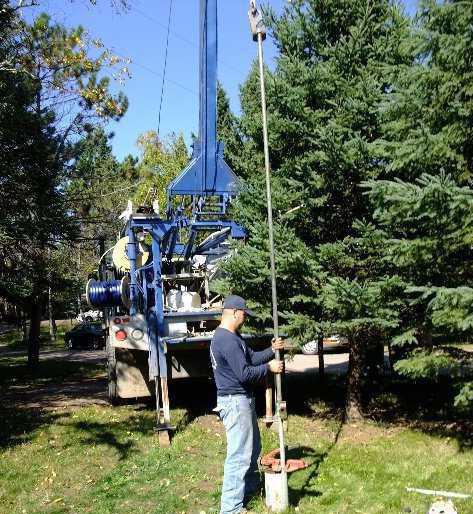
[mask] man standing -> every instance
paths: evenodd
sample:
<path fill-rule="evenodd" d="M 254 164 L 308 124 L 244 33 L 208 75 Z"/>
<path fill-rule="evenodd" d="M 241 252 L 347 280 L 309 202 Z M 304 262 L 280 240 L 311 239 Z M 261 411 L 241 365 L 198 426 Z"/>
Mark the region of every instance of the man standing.
<path fill-rule="evenodd" d="M 221 514 L 234 514 L 246 512 L 243 506 L 244 499 L 260 488 L 257 462 L 261 448 L 260 436 L 255 408 L 253 389 L 256 384 L 262 381 L 268 372 L 279 373 L 283 372 L 283 362 L 274 358 L 274 350 L 282 350 L 285 346 L 281 339 L 273 340 L 272 347 L 260 352 L 254 352 L 248 347 L 238 331 L 243 324 L 246 316 L 253 314 L 246 306 L 245 300 L 239 296 L 231 295 L 225 299 L 220 326 L 216 330 L 210 346 L 210 354 L 217 390 L 217 410 L 226 430 L 227 444 L 227 455 L 225 461 L 221 503 Z"/>

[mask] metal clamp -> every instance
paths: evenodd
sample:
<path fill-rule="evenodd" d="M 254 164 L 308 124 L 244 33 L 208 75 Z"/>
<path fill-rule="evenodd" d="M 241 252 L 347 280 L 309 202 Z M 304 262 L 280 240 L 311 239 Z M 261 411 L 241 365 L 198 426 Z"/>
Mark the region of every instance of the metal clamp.
<path fill-rule="evenodd" d="M 260 33 L 263 41 L 266 37 L 266 27 L 265 27 L 262 15 L 258 10 L 256 6 L 256 0 L 250 0 L 250 7 L 248 13 L 249 20 L 250 24 L 250 28 L 253 36 L 253 41 L 258 41 L 258 36 Z"/>
<path fill-rule="evenodd" d="M 281 420 L 286 420 L 288 416 L 287 411 L 286 401 L 280 401 L 277 406 L 277 414 Z"/>

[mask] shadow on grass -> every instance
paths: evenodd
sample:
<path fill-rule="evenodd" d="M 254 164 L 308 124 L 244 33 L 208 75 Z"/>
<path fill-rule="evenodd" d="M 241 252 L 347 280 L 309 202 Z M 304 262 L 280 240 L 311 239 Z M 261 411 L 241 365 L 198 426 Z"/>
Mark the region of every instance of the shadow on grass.
<path fill-rule="evenodd" d="M 413 429 L 437 437 L 455 439 L 460 451 L 473 450 L 473 423 L 469 415 L 454 408 L 454 400 L 456 393 L 456 389 L 450 380 L 446 378 L 436 382 L 422 381 L 415 382 L 398 378 L 394 378 L 385 382 L 382 390 L 375 392 L 366 408 L 367 415 L 372 419 L 385 424 L 408 426 Z"/>
<path fill-rule="evenodd" d="M 81 421 L 71 424 L 75 429 L 83 433 L 84 437 L 80 443 L 84 445 L 103 445 L 108 446 L 116 450 L 119 455 L 119 460 L 124 460 L 136 451 L 134 442 L 130 440 L 120 441 L 121 437 L 125 431 L 129 428 L 129 421 L 118 424 L 90 422 Z M 149 433 L 149 429 L 147 429 L 144 433 Z"/>
<path fill-rule="evenodd" d="M 33 437 L 34 432 L 41 428 L 55 423 L 59 420 L 69 416 L 69 413 L 61 413 L 47 412 L 40 409 L 27 409 L 16 406 L 5 406 L 3 404 L 0 408 L 0 419 L 2 420 L 0 424 L 0 449 L 9 448 L 29 442 Z"/>
<path fill-rule="evenodd" d="M 16 385 L 36 387 L 50 383 L 62 382 L 66 379 L 76 377 L 90 377 L 104 370 L 104 366 L 100 364 L 91 363 L 76 361 L 69 361 L 57 359 L 40 360 L 38 367 L 33 373 L 28 367 L 26 363 L 26 358 L 6 358 L 0 360 L 0 387 L 11 388 Z"/>
<path fill-rule="evenodd" d="M 318 374 L 294 374 L 288 375 L 285 381 L 285 396 L 291 413 L 303 416 L 316 417 L 324 419 L 328 418 L 341 420 L 343 416 L 345 400 L 345 377 L 340 375 L 326 375 L 323 381 L 320 380 Z"/>
<path fill-rule="evenodd" d="M 317 452 L 312 448 L 304 446 L 292 448 L 288 448 L 287 459 L 304 459 L 309 465 L 306 469 L 294 473 L 300 474 L 302 478 L 300 484 L 296 477 L 289 489 L 289 501 L 290 505 L 297 506 L 302 499 L 310 496 L 315 497 L 322 496 L 321 492 L 312 488 L 311 485 L 318 477 L 322 463 L 327 459 L 331 452 L 338 442 L 343 426 L 341 422 L 333 440 L 324 452 Z"/>
<path fill-rule="evenodd" d="M 312 482 L 316 480 L 319 474 L 320 467 L 329 454 L 329 450 L 325 452 L 315 452 L 312 448 L 306 447 L 301 447 L 294 450 L 289 449 L 287 456 L 288 459 L 303 459 L 310 463 L 306 469 L 294 472 L 299 475 L 294 480 L 291 480 L 289 486 L 289 504 L 296 507 L 303 498 L 321 496 L 322 493 L 311 486 Z"/>
<path fill-rule="evenodd" d="M 28 368 L 25 362 L 17 362 L 15 358 L 0 360 L 0 392 L 2 396 L 2 403 L 0 407 L 0 448 L 11 447 L 31 440 L 33 432 L 38 429 L 58 422 L 59 418 L 63 419 L 69 416 L 69 412 L 62 410 L 59 414 L 50 407 L 66 406 L 80 396 L 88 395 L 93 397 L 97 390 L 106 386 L 99 374 L 103 367 L 79 362 L 64 362 L 56 360 L 40 361 L 38 368 L 33 374 Z"/>
<path fill-rule="evenodd" d="M 287 400 L 289 414 L 341 420 L 343 412 L 344 398 L 344 378 L 336 376 L 327 376 L 323 386 L 316 375 L 309 375 L 297 374 L 288 377 L 285 383 L 285 392 L 284 396 Z M 207 415 L 211 413 L 216 404 L 216 391 L 215 384 L 210 379 L 180 379 L 170 383 L 170 400 L 172 408 L 183 408 L 186 413 L 179 421 L 176 427 L 175 433 L 182 431 L 199 416 Z M 257 414 L 261 417 L 265 415 L 265 399 L 264 390 L 260 385 L 255 392 Z"/>
<path fill-rule="evenodd" d="M 198 417 L 209 414 L 216 405 L 216 391 L 214 383 L 208 379 L 203 378 L 201 379 L 182 379 L 176 380 L 170 384 L 170 401 L 172 408 L 180 408 L 185 410 L 185 413 L 179 421 L 174 432 L 176 434 L 182 431 L 194 420 Z"/>

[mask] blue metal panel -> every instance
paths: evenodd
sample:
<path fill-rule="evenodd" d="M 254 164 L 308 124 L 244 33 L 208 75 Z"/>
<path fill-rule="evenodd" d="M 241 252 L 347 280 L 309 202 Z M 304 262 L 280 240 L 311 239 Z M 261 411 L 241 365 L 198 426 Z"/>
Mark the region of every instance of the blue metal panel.
<path fill-rule="evenodd" d="M 195 230 L 209 231 L 214 230 L 222 230 L 223 228 L 230 227 L 231 229 L 230 234 L 232 238 L 237 239 L 242 239 L 247 237 L 247 233 L 243 227 L 234 221 L 230 220 L 226 221 L 214 220 L 203 220 L 199 221 L 192 222 L 192 229 Z"/>
<path fill-rule="evenodd" d="M 217 23 L 217 0 L 200 0 L 200 91 L 199 132 L 197 141 L 195 141 L 192 159 L 190 163 L 168 187 L 168 196 L 188 195 L 217 196 L 227 194 L 236 194 L 238 178 L 223 159 L 223 144 L 217 141 L 217 60 L 218 46 Z"/>
<path fill-rule="evenodd" d="M 139 228 L 149 232 L 153 232 L 157 235 L 160 240 L 162 240 L 170 234 L 170 230 L 179 223 L 179 219 L 168 220 L 164 220 L 154 217 L 140 217 L 136 216 L 131 218 L 129 223 L 131 228 Z"/>
<path fill-rule="evenodd" d="M 131 304 L 130 309 L 130 315 L 132 316 L 137 313 L 138 297 L 138 291 L 136 273 L 136 261 L 137 253 L 135 236 L 131 222 L 128 226 L 128 236 L 129 240 L 127 250 L 127 254 L 130 264 L 130 300 Z"/>

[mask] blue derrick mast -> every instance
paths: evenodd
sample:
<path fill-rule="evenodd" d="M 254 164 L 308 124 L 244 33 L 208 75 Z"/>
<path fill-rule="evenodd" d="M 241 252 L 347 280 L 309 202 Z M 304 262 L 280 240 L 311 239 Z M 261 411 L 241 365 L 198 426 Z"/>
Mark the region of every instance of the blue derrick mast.
<path fill-rule="evenodd" d="M 229 204 L 238 192 L 238 178 L 224 160 L 222 142 L 217 140 L 217 0 L 200 0 L 200 87 L 199 130 L 190 163 L 167 187 L 168 202 L 165 220 L 157 214 L 129 212 L 124 232 L 129 239 L 124 247 L 128 266 L 120 297 L 115 303 L 99 305 L 93 294 L 96 284 L 88 286 L 89 303 L 108 311 L 108 324 L 109 396 L 113 399 L 156 395 L 159 432 L 166 439 L 171 428 L 167 381 L 170 374 L 183 371 L 189 376 L 199 375 L 208 368 L 208 352 L 200 352 L 200 357 L 187 353 L 195 348 L 206 348 L 221 312 L 213 307 L 215 298 L 210 298 L 208 264 L 216 272 L 215 262 L 228 251 L 228 239 L 245 239 L 246 233 L 242 226 L 227 217 Z M 143 241 L 150 241 L 148 261 L 143 260 Z M 186 296 L 187 301 L 180 308 L 175 298 Z M 124 308 L 129 312 L 123 316 Z"/>

